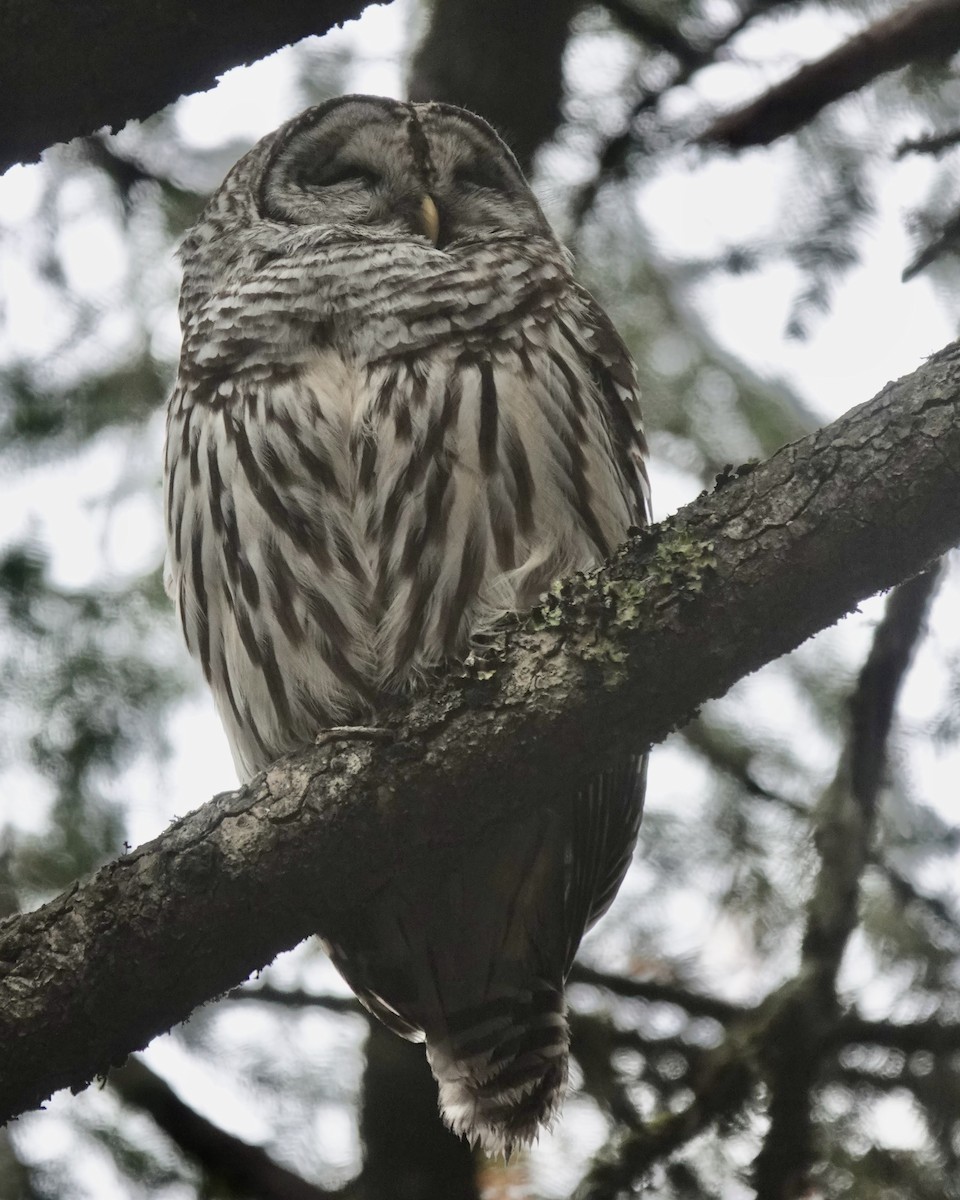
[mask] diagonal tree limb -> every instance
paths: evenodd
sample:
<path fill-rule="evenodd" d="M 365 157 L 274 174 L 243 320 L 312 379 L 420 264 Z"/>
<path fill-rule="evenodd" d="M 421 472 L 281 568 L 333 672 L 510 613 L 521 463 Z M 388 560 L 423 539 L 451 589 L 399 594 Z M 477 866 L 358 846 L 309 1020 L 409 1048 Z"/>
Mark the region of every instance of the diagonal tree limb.
<path fill-rule="evenodd" d="M 533 805 L 548 805 L 594 773 L 617 746 L 649 746 L 685 720 L 700 704 L 850 610 L 860 600 L 917 572 L 960 540 L 960 344 L 956 343 L 863 406 L 756 467 L 726 477 L 722 487 L 626 545 L 601 571 L 559 585 L 544 606 L 502 630 L 487 649 L 420 698 L 380 715 L 382 739 L 335 740 L 280 761 L 241 791 L 225 793 L 37 911 L 11 919 L 0 930 L 0 1117 L 32 1108 L 58 1087 L 79 1087 L 312 932 L 333 932 L 399 869 L 439 877 L 478 837 Z"/>
<path fill-rule="evenodd" d="M 934 262 L 947 254 L 957 255 L 960 251 L 960 212 L 955 212 L 950 218 L 929 234 L 902 272 L 901 277 L 904 282 L 908 281 Z"/>
<path fill-rule="evenodd" d="M 369 0 L 291 0 L 281 5 L 265 5 L 256 0 L 225 0 L 213 6 L 176 0 L 151 5 L 131 0 L 100 0 L 93 4 L 54 5 L 33 0 L 5 0 L 0 7 L 0 105 L 5 116 L 0 131 L 0 173 L 16 162 L 36 160 L 46 147 L 109 126 L 116 129 L 130 119 L 144 119 L 184 95 L 213 87 L 219 75 L 231 68 L 260 59 L 283 46 L 360 16 Z"/>
<path fill-rule="evenodd" d="M 804 126 L 829 104 L 868 85 L 879 76 L 925 58 L 945 62 L 960 46 L 960 0 L 918 0 L 902 9 L 874 23 L 819 60 L 807 64 L 749 104 L 717 119 L 697 139 L 701 144 L 718 143 L 733 149 L 767 144 Z"/>
<path fill-rule="evenodd" d="M 682 65 L 697 69 L 705 64 L 707 55 L 703 47 L 688 39 L 681 30 L 682 21 L 672 22 L 654 6 L 633 4 L 630 0 L 603 0 L 603 6 L 621 27 L 642 42 L 670 54 Z"/>

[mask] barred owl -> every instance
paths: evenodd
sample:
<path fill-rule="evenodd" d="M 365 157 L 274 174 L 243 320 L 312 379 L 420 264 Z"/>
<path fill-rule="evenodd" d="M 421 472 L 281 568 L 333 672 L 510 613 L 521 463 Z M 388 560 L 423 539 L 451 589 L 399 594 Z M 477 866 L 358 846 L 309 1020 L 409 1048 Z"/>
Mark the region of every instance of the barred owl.
<path fill-rule="evenodd" d="M 555 579 L 598 564 L 646 514 L 646 480 L 634 367 L 610 321 L 572 275 L 570 258 L 555 238 L 511 153 L 484 120 L 454 107 L 349 95 L 305 112 L 259 142 L 231 171 L 182 245 L 182 356 L 168 415 L 165 469 L 168 581 L 189 650 L 203 668 L 243 779 L 337 723 L 374 720 L 378 702 L 415 686 L 469 649 L 471 638 L 505 611 L 529 608 Z M 385 880 L 377 899 L 326 938 L 332 958 L 365 1005 L 399 1034 L 425 1042 L 447 1124 L 494 1154 L 527 1142 L 556 1114 L 565 1084 L 569 1040 L 562 988 L 584 931 L 609 905 L 631 857 L 644 793 L 637 757 L 625 754 L 597 778 L 466 852 L 443 886 L 411 878 Z"/>

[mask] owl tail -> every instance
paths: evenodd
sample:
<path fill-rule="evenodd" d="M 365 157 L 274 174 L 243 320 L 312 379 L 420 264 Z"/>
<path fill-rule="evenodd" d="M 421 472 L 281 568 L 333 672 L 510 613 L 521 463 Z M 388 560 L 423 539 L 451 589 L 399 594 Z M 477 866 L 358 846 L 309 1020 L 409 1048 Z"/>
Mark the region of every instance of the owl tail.
<path fill-rule="evenodd" d="M 440 1110 L 446 1123 L 456 1133 L 477 1144 L 490 1156 L 509 1156 L 515 1148 L 533 1142 L 540 1128 L 551 1124 L 560 1107 L 567 1079 L 569 1035 L 562 987 L 536 980 L 533 985 L 484 1004 L 478 1009 L 448 1016 L 446 1036 L 434 1039 L 427 1035 L 427 1057 L 439 1087 Z"/>
<path fill-rule="evenodd" d="M 556 814 L 537 814 L 504 837 L 495 834 L 472 848 L 451 872 L 429 881 L 395 878 L 361 916 L 366 928 L 326 942 L 333 960 L 368 1009 L 402 1036 L 425 1041 L 428 1060 L 439 1087 L 439 1107 L 446 1125 L 494 1157 L 529 1143 L 558 1112 L 566 1083 L 569 1035 L 562 988 L 570 957 L 564 914 L 566 828 Z"/>
<path fill-rule="evenodd" d="M 497 1157 L 531 1141 L 558 1113 L 567 1081 L 569 1036 L 562 989 L 584 930 L 608 907 L 630 861 L 642 809 L 642 778 L 636 757 L 628 757 L 594 780 L 580 794 L 558 800 L 555 808 L 541 808 L 505 829 L 493 828 L 446 872 L 429 878 L 398 871 L 346 930 L 326 940 L 331 957 L 364 1004 L 396 1033 L 414 1040 L 425 1040 L 428 1059 L 438 1084 L 441 1113 L 452 1130 Z"/>

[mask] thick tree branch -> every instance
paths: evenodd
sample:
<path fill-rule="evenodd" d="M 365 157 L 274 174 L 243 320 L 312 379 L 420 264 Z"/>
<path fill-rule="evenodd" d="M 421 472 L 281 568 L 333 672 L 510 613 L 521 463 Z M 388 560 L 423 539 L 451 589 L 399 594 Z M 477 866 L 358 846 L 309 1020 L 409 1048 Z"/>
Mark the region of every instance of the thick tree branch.
<path fill-rule="evenodd" d="M 152 5 L 124 0 L 101 0 L 94 4 L 43 5 L 31 0 L 5 0 L 0 7 L 0 103 L 4 114 L 0 139 L 0 173 L 15 162 L 35 160 L 46 147 L 109 126 L 116 129 L 130 119 L 147 117 L 186 94 L 212 87 L 220 74 L 233 67 L 262 58 L 281 47 L 359 16 L 369 0 L 291 0 L 281 5 L 265 5 L 256 0 L 226 0 L 213 6 L 174 0 Z"/>
<path fill-rule="evenodd" d="M 767 144 L 806 125 L 827 105 L 871 83 L 879 76 L 922 59 L 945 61 L 960 47 L 960 0 L 920 0 L 873 24 L 820 59 L 804 65 L 797 72 L 744 107 L 722 116 L 697 139 L 702 143 L 719 143 L 735 149 Z"/>
<path fill-rule="evenodd" d="M 335 740 L 280 761 L 243 790 L 223 795 L 34 913 L 14 918 L 0 929 L 0 1115 L 6 1117 L 35 1105 L 58 1087 L 82 1085 L 315 930 L 332 933 L 399 870 L 440 875 L 481 835 L 533 805 L 548 805 L 591 776 L 617 747 L 650 745 L 688 718 L 698 705 L 841 616 L 867 596 L 914 573 L 960 540 L 960 344 L 955 344 L 833 425 L 782 450 L 765 464 L 726 478 L 722 487 L 626 545 L 603 570 L 559 586 L 543 607 L 503 629 L 486 650 L 414 702 L 380 714 L 382 739 Z"/>

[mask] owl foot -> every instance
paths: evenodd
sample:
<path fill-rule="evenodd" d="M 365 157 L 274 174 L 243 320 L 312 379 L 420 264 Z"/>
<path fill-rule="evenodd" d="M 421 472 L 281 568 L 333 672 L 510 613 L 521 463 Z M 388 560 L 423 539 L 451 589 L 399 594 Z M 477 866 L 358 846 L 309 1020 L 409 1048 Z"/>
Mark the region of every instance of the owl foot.
<path fill-rule="evenodd" d="M 383 742 L 392 742 L 395 737 L 394 733 L 390 730 L 375 726 L 337 726 L 322 730 L 318 733 L 314 745 L 319 746 L 324 746 L 335 742 L 354 739 Z"/>

